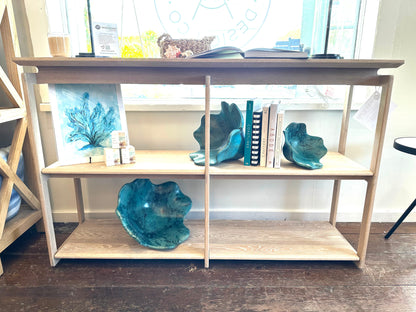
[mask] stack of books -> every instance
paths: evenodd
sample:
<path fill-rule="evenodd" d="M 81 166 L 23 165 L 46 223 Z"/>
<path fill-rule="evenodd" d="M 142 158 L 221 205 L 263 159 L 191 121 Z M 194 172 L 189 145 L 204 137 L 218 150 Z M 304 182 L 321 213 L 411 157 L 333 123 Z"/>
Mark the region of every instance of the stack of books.
<path fill-rule="evenodd" d="M 279 110 L 279 104 L 272 103 L 259 108 L 254 106 L 254 101 L 248 99 L 246 110 L 245 148 L 244 153 L 244 165 L 249 166 L 259 166 L 271 168 L 280 168 L 280 164 L 282 155 L 283 137 L 283 129 L 284 111 Z"/>

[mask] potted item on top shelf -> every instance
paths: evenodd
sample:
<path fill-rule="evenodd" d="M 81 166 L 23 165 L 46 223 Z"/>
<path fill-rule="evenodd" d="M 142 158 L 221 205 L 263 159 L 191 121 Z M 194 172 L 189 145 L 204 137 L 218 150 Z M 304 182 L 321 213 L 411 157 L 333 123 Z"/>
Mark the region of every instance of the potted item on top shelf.
<path fill-rule="evenodd" d="M 194 54 L 197 54 L 205 51 L 210 50 L 212 41 L 215 39 L 215 36 L 206 36 L 199 40 L 197 39 L 173 39 L 170 35 L 165 33 L 159 37 L 157 42 L 160 49 L 160 56 L 163 58 L 175 58 L 188 57 Z"/>

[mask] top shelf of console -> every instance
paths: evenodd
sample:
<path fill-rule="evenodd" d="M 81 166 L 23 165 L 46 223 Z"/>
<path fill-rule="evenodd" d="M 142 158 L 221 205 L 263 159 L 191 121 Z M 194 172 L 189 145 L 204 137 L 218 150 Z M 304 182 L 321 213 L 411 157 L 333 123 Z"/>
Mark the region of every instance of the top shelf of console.
<path fill-rule="evenodd" d="M 211 76 L 211 85 L 244 84 L 335 84 L 358 85 L 382 85 L 382 80 L 378 74 L 378 70 L 384 68 L 397 68 L 403 64 L 404 60 L 345 60 L 295 59 L 142 59 L 120 58 L 62 58 L 43 57 L 39 58 L 15 58 L 14 62 L 22 66 L 37 66 L 37 83 L 127 83 L 150 84 L 182 84 L 201 85 L 205 84 L 205 76 Z"/>

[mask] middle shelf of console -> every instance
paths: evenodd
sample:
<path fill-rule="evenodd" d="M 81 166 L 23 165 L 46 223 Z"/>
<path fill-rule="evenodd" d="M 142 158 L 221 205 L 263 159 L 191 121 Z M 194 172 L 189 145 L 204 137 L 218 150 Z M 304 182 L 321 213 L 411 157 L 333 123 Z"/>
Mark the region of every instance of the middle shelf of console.
<path fill-rule="evenodd" d="M 42 173 L 51 177 L 74 178 L 100 176 L 123 177 L 127 176 L 136 177 L 150 177 L 195 178 L 204 179 L 205 167 L 195 165 L 189 157 L 190 151 L 143 150 L 136 152 L 137 163 L 131 164 L 107 167 L 104 162 L 99 162 L 83 164 L 67 165 L 62 165 L 57 162 L 43 169 Z M 352 179 L 356 180 L 367 179 L 373 176 L 373 173 L 368 169 L 355 162 L 346 156 L 336 152 L 328 152 L 328 154 L 322 158 L 323 168 L 315 170 L 310 170 L 300 167 L 286 160 L 282 160 L 281 168 L 268 168 L 256 166 L 244 166 L 242 160 L 226 162 L 220 164 L 216 166 L 210 166 L 209 172 L 212 177 L 219 178 L 248 178 L 252 179 L 256 178 L 260 179 L 264 178 L 281 179 L 322 179 L 335 180 Z"/>

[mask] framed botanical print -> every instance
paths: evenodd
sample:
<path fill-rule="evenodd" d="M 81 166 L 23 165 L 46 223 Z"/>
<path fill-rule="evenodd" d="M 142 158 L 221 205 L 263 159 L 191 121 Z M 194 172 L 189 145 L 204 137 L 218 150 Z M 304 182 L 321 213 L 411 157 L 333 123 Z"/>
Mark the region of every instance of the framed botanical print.
<path fill-rule="evenodd" d="M 114 84 L 57 84 L 53 85 L 49 85 L 49 90 L 52 114 L 56 140 L 58 159 L 61 164 L 71 164 L 104 161 L 104 148 L 112 146 L 111 141 L 111 133 L 114 131 L 124 131 L 128 136 L 126 117 L 121 95 L 120 85 Z"/>

